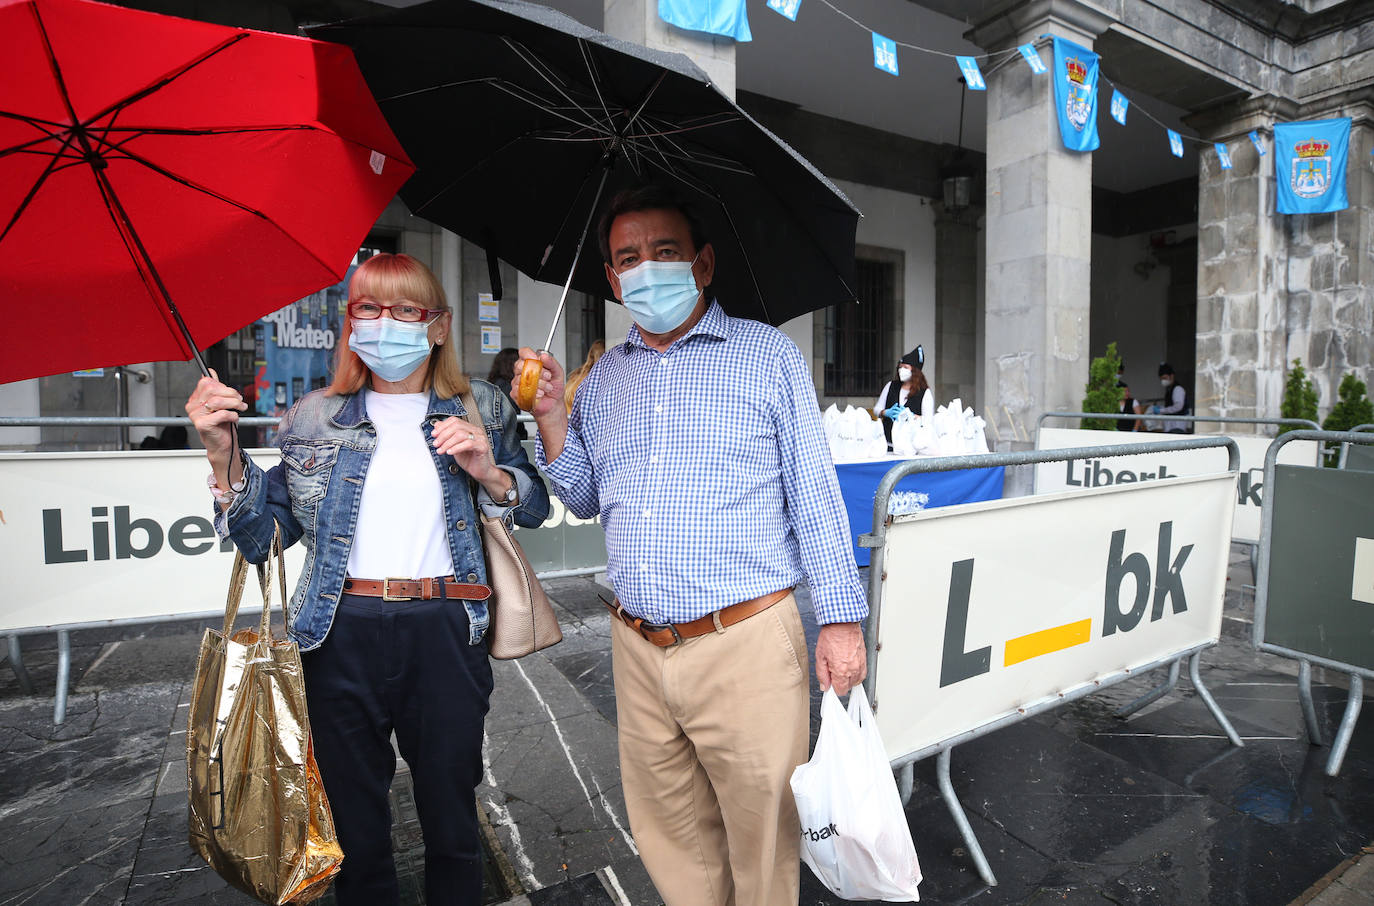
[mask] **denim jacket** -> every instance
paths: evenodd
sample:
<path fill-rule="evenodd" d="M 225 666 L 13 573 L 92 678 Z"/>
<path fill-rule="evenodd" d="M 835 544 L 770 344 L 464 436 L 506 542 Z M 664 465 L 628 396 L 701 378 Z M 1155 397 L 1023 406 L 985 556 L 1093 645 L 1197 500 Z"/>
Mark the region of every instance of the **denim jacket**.
<path fill-rule="evenodd" d="M 363 393 L 333 397 L 316 390 L 301 399 L 289 410 L 279 426 L 280 463 L 265 472 L 250 461 L 245 470 L 247 483 L 229 508 L 215 517 L 221 536 L 228 535 L 250 563 L 264 562 L 272 541 L 274 520 L 281 528 L 284 547 L 303 539 L 307 551 L 299 581 L 288 606 L 288 632 L 304 651 L 320 646 L 331 626 L 343 586 L 365 478 L 376 443 L 376 430 L 366 413 Z M 477 499 L 490 512 L 529 529 L 543 524 L 551 506 L 545 486 L 521 446 L 516 430 L 516 411 L 502 392 L 487 382 L 472 381 L 472 394 L 481 414 L 497 464 L 515 477 L 520 499 L 515 507 L 497 509 L 480 485 Z M 440 455 L 429 446 L 440 481 L 451 556 L 458 581 L 487 584 L 486 569 L 475 502 L 469 477 L 450 455 Z M 439 399 L 431 392 L 427 415 L 421 427 L 428 442 L 434 425 L 449 417 L 466 415 L 461 398 Z M 486 601 L 464 601 L 471 628 L 470 645 L 480 645 L 489 622 Z"/>

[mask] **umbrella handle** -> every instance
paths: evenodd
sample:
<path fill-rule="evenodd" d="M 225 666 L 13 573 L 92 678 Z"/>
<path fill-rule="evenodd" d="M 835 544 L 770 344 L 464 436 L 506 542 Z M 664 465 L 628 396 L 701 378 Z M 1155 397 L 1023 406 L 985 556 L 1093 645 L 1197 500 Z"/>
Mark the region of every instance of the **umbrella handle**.
<path fill-rule="evenodd" d="M 550 347 L 563 313 L 566 301 L 585 242 L 587 233 L 591 225 L 611 170 L 611 163 L 609 157 L 603 167 L 602 174 L 583 229 L 580 234 L 573 261 L 569 270 L 547 339 L 541 351 L 547 351 Z"/>

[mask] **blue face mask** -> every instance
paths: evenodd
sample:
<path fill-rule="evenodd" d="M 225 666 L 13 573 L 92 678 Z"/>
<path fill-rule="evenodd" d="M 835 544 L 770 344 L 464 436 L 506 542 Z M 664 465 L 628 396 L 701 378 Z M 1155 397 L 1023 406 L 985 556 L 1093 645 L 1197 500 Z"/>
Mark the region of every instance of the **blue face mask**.
<path fill-rule="evenodd" d="M 428 335 L 428 324 L 419 322 L 400 322 L 388 317 L 367 320 L 352 319 L 349 348 L 355 352 L 375 375 L 389 382 L 398 382 L 412 374 L 428 357 L 434 345 Z"/>
<path fill-rule="evenodd" d="M 692 270 L 696 258 L 689 262 L 646 261 L 618 275 L 621 289 L 621 300 L 642 329 L 653 334 L 669 333 L 684 323 L 694 309 L 700 294 Z"/>

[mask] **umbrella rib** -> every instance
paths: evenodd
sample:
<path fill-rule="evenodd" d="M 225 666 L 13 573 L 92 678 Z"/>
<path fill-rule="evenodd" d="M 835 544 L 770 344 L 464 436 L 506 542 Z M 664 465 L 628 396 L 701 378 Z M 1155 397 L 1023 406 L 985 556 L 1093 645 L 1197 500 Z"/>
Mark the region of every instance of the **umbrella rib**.
<path fill-rule="evenodd" d="M 747 176 L 756 177 L 756 173 L 745 165 L 730 159 L 704 152 L 698 155 L 691 154 L 665 133 L 657 136 L 646 136 L 661 156 L 668 157 L 673 157 L 682 161 Z M 654 137 L 662 138 L 664 143 L 670 146 L 673 153 L 665 152 L 658 148 L 657 142 L 653 141 Z"/>
<path fill-rule="evenodd" d="M 600 76 L 591 57 L 589 45 L 584 41 L 579 41 L 579 48 L 588 74 L 588 78 L 605 115 L 605 121 L 609 126 L 613 121 L 613 117 L 607 105 L 600 86 Z"/>
<path fill-rule="evenodd" d="M 595 114 L 573 99 L 546 68 L 525 48 L 517 42 L 503 37 L 503 42 L 524 62 L 558 94 L 592 122 L 596 121 Z M 613 132 L 609 118 L 605 123 L 608 133 Z"/>
<path fill-rule="evenodd" d="M 85 121 L 84 126 L 114 112 L 135 103 L 160 90 L 186 73 L 243 40 L 247 39 L 252 33 L 245 31 L 241 31 L 227 38 L 219 44 L 207 50 L 197 57 L 166 73 L 156 81 L 143 88 L 108 106 Z"/>
<path fill-rule="evenodd" d="M 470 79 L 427 86 L 398 94 L 376 99 L 381 103 L 389 102 L 454 87 L 460 87 L 473 84 L 480 84 L 497 83 L 503 80 L 498 77 L 492 76 L 475 79 Z"/>
<path fill-rule="evenodd" d="M 7 237 L 36 195 L 52 173 L 56 171 L 58 162 L 61 158 L 61 154 L 53 154 L 46 166 L 17 208 L 8 223 L 0 234 L 0 243 Z M 71 145 L 71 135 L 62 142 L 65 149 Z"/>
<path fill-rule="evenodd" d="M 441 189 L 434 193 L 426 200 L 417 206 L 412 207 L 412 213 L 418 215 L 429 206 L 451 190 L 475 171 L 516 143 L 524 139 L 526 135 L 520 135 L 514 137 L 455 177 Z"/>
<path fill-rule="evenodd" d="M 549 104 L 537 95 L 527 96 L 503 82 L 492 83 L 500 90 L 519 100 L 531 105 L 542 112 L 547 113 L 581 128 L 597 128 L 593 122 L 580 122 L 574 118 L 564 113 L 560 109 Z M 580 112 L 587 113 L 584 109 L 574 104 L 574 108 Z M 614 133 L 606 132 L 608 137 Z"/>

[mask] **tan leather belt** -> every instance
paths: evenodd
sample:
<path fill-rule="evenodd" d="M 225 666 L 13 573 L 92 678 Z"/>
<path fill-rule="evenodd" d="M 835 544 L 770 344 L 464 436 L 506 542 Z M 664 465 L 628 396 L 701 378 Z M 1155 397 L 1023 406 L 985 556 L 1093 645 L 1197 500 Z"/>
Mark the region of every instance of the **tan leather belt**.
<path fill-rule="evenodd" d="M 738 623 L 765 610 L 787 597 L 794 589 L 788 588 L 731 605 L 691 621 L 677 624 L 661 624 L 649 622 L 625 612 L 618 602 L 610 602 L 600 598 L 614 617 L 618 618 L 652 644 L 661 647 L 670 647 L 686 639 L 701 636 Z"/>
<path fill-rule="evenodd" d="M 406 578 L 388 578 L 381 580 L 346 577 L 343 588 L 344 593 L 381 598 L 387 601 L 400 601 L 416 599 L 427 600 L 438 598 L 449 598 L 465 600 L 487 600 L 493 592 L 487 585 L 461 583 L 450 577 L 412 579 Z"/>

